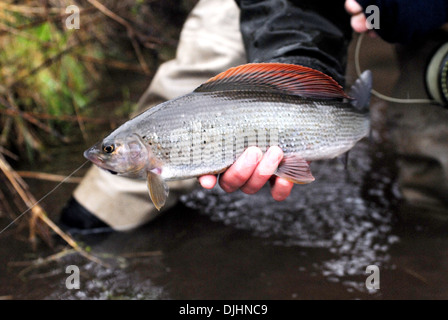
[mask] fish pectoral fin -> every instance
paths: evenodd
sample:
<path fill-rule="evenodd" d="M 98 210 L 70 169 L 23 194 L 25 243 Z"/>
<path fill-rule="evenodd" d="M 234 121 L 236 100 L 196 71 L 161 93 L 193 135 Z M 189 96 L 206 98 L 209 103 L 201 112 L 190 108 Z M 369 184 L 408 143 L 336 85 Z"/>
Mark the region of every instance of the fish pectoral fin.
<path fill-rule="evenodd" d="M 160 175 L 150 171 L 147 171 L 147 184 L 149 192 L 150 197 L 154 205 L 159 211 L 164 206 L 169 193 L 169 188 L 165 182 Z"/>
<path fill-rule="evenodd" d="M 275 174 L 280 177 L 291 182 L 298 184 L 306 184 L 314 181 L 315 179 L 312 174 L 310 168 L 309 163 L 304 159 L 298 155 L 285 155 L 280 163 L 276 173 Z"/>

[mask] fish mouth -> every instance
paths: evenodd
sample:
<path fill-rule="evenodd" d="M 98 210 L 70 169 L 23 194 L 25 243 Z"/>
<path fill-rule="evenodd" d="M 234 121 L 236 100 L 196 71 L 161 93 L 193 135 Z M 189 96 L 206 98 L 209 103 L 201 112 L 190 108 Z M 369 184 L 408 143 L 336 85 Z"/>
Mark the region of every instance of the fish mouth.
<path fill-rule="evenodd" d="M 97 146 L 93 146 L 85 151 L 83 154 L 84 157 L 96 165 L 103 168 L 109 171 L 113 171 L 106 168 L 105 168 L 106 164 L 105 159 L 102 157 L 100 152 Z"/>
<path fill-rule="evenodd" d="M 114 175 L 116 175 L 119 173 L 116 171 L 112 170 L 108 168 L 106 162 L 104 161 L 106 160 L 101 157 L 101 153 L 96 145 L 84 151 L 83 156 L 94 164 L 101 168 L 102 169 Z"/>
<path fill-rule="evenodd" d="M 94 146 L 84 151 L 83 156 L 90 161 L 97 165 L 101 165 L 100 166 L 104 163 L 104 161 L 100 156 L 98 151 L 96 147 Z"/>

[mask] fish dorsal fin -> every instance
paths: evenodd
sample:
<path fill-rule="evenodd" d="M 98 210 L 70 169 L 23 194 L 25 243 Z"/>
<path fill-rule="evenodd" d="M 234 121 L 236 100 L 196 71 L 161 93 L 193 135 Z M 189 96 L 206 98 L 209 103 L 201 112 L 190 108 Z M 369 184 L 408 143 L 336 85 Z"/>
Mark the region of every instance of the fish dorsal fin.
<path fill-rule="evenodd" d="M 239 91 L 259 91 L 280 93 L 300 96 L 308 98 L 321 98 L 325 99 L 348 98 L 339 84 L 331 77 L 319 71 L 307 67 L 296 65 L 280 63 L 251 63 L 231 68 L 215 76 L 197 88 L 195 92 Z"/>

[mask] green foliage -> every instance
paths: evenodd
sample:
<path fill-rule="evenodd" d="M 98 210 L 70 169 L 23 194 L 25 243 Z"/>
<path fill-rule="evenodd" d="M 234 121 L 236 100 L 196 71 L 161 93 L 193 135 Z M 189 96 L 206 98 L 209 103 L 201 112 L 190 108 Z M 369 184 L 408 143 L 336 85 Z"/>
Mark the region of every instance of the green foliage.
<path fill-rule="evenodd" d="M 67 31 L 59 29 L 49 22 L 45 22 L 35 27 L 27 30 L 27 36 L 16 36 L 4 37 L 0 40 L 4 49 L 0 53 L 0 62 L 2 66 L 0 72 L 3 83 L 20 93 L 16 102 L 28 110 L 36 109 L 56 115 L 63 113 L 70 113 L 72 102 L 71 96 L 75 94 L 75 101 L 81 109 L 85 106 L 91 97 L 86 95 L 90 80 L 88 73 L 83 64 L 75 57 L 88 49 L 81 46 L 63 54 L 63 50 L 70 50 L 69 42 L 76 31 Z M 94 48 L 93 52 L 99 56 L 99 52 Z M 45 106 L 39 105 L 45 101 Z"/>
<path fill-rule="evenodd" d="M 5 10 L 0 15 L 0 25 L 4 25 L 7 31 L 0 34 L 0 95 L 0 110 L 6 111 L 1 114 L 0 119 L 2 133 L 0 144 L 4 146 L 21 150 L 31 159 L 36 151 L 42 152 L 44 144 L 39 136 L 37 128 L 42 129 L 52 138 L 61 137 L 71 129 L 73 122 L 64 122 L 55 120 L 58 116 L 67 115 L 74 115 L 82 112 L 95 98 L 97 92 L 93 89 L 94 79 L 99 76 L 99 71 L 95 69 L 88 70 L 85 63 L 78 58 L 86 54 L 97 59 L 102 59 L 101 47 L 89 39 L 90 35 L 85 32 L 75 29 L 71 30 L 64 28 L 59 20 L 51 19 L 39 21 L 34 17 L 28 17 L 25 13 Z M 19 117 L 25 112 L 29 114 L 46 115 L 48 119 L 42 120 L 36 117 Z"/>
<path fill-rule="evenodd" d="M 94 114 L 101 114 L 99 104 L 107 98 L 114 99 L 121 108 L 106 107 L 103 112 L 112 117 L 128 117 L 135 109 L 135 95 L 130 92 L 130 79 L 137 75 L 149 78 L 159 62 L 172 57 L 181 25 L 195 0 L 185 0 L 180 3 L 174 0 L 147 1 L 143 0 L 103 0 L 99 1 L 83 0 L 68 1 L 64 0 L 43 1 L 37 0 L 0 0 L 0 147 L 14 151 L 31 159 L 36 155 L 45 155 L 44 148 L 49 141 L 68 142 L 67 136 L 72 136 L 73 129 L 77 130 L 78 136 L 86 137 L 84 120 Z M 80 10 L 80 28 L 70 30 L 65 26 L 66 6 L 76 4 Z M 110 74 L 118 75 L 118 80 L 107 79 Z"/>

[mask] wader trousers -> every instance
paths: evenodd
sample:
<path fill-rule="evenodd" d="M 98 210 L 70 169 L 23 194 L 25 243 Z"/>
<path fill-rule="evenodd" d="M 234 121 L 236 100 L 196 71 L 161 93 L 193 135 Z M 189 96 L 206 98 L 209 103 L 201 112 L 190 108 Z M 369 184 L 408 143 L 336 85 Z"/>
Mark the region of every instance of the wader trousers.
<path fill-rule="evenodd" d="M 245 53 L 239 29 L 239 10 L 236 3 L 232 0 L 200 0 L 187 18 L 182 30 L 175 58 L 161 65 L 158 69 L 149 87 L 138 103 L 139 112 L 159 103 L 188 93 L 213 76 L 231 67 L 245 63 Z M 128 230 L 139 226 L 155 218 L 159 213 L 154 207 L 150 199 L 146 182 L 117 176 L 92 166 L 80 184 L 74 192 L 74 198 L 91 213 L 114 229 L 121 231 Z M 169 197 L 162 211 L 172 207 L 177 201 L 180 195 L 188 192 L 198 186 L 197 179 L 191 180 L 175 181 L 167 183 L 170 189 Z"/>

